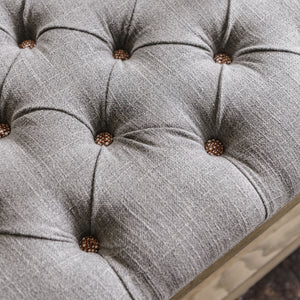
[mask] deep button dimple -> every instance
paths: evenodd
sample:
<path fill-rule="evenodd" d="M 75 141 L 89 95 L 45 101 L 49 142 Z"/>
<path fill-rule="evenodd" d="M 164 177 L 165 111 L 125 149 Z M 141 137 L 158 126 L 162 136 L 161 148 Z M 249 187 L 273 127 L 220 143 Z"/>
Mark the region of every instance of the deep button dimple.
<path fill-rule="evenodd" d="M 96 144 L 100 145 L 101 147 L 102 145 L 106 146 L 110 145 L 113 141 L 113 136 L 108 132 L 102 132 L 98 134 L 95 139 Z"/>
<path fill-rule="evenodd" d="M 23 41 L 20 45 L 19 43 L 19 46 L 21 49 L 27 49 L 25 48 L 32 49 L 35 47 L 36 43 L 35 41 L 31 40 L 27 40 Z"/>
<path fill-rule="evenodd" d="M 9 135 L 11 131 L 11 130 L 8 124 L 0 124 L 0 138 L 3 138 Z"/>
<path fill-rule="evenodd" d="M 129 53 L 126 50 L 120 49 L 116 50 L 115 50 L 113 54 L 114 59 L 118 59 L 125 60 L 129 59 L 130 57 Z"/>
<path fill-rule="evenodd" d="M 209 139 L 205 144 L 205 150 L 206 150 L 208 154 L 218 156 L 222 155 L 224 150 L 223 144 L 218 140 L 214 139 Z"/>
<path fill-rule="evenodd" d="M 231 64 L 232 62 L 231 58 L 227 55 L 223 53 L 221 54 L 217 54 L 214 59 L 215 62 L 221 64 Z"/>
<path fill-rule="evenodd" d="M 80 242 L 80 248 L 82 251 L 89 252 L 98 253 L 98 252 L 100 245 L 99 241 L 94 237 L 92 236 L 85 236 L 87 237 L 83 237 Z"/>

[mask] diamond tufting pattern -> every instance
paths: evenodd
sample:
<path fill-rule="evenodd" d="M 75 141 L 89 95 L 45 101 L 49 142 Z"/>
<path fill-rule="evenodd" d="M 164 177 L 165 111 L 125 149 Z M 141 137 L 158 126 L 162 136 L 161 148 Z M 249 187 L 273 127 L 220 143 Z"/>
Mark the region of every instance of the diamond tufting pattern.
<path fill-rule="evenodd" d="M 0 253 L 0 294 L 3 299 L 129 299 L 168 299 L 181 289 L 287 203 L 300 192 L 300 2 L 296 0 L 253 1 L 241 0 L 170 1 L 166 0 L 109 0 L 0 0 Z"/>

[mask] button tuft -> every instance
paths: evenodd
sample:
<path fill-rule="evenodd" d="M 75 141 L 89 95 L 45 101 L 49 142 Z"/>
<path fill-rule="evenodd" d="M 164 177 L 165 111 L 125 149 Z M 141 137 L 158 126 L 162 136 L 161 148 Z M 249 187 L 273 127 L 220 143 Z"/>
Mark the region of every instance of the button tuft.
<path fill-rule="evenodd" d="M 205 144 L 205 150 L 206 150 L 208 154 L 218 156 L 222 155 L 224 150 L 223 144 L 218 140 L 214 139 L 209 139 Z"/>
<path fill-rule="evenodd" d="M 35 47 L 36 43 L 35 41 L 31 40 L 25 40 L 27 41 L 23 41 L 19 46 L 19 48 L 24 49 L 28 48 L 29 49 L 33 49 Z"/>
<path fill-rule="evenodd" d="M 117 50 L 115 50 L 113 54 L 114 59 L 118 59 L 125 60 L 129 59 L 130 57 L 129 53 L 125 50 L 121 49 Z"/>
<path fill-rule="evenodd" d="M 89 252 L 98 253 L 98 252 L 100 245 L 99 241 L 95 238 L 92 236 L 85 236 L 87 237 L 83 237 L 80 242 L 80 248 L 82 251 Z"/>
<path fill-rule="evenodd" d="M 232 62 L 231 58 L 228 55 L 224 54 L 219 54 L 215 56 L 214 60 L 216 63 L 223 64 L 231 64 Z"/>
<path fill-rule="evenodd" d="M 102 145 L 106 146 L 110 145 L 113 141 L 113 136 L 108 132 L 103 132 L 99 134 L 98 134 L 95 139 L 96 144 L 100 145 L 101 147 Z"/>
<path fill-rule="evenodd" d="M 8 124 L 0 124 L 0 138 L 3 138 L 9 135 L 11 131 L 11 130 Z"/>

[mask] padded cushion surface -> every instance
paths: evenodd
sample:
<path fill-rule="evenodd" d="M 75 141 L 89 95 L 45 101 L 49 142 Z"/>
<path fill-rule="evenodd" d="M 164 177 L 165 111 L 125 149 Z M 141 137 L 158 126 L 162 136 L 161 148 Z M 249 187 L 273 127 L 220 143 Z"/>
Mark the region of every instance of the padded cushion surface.
<path fill-rule="evenodd" d="M 12 133 L 0 139 L 0 294 L 3 299 L 84 299 L 88 297 L 99 299 L 168 299 L 297 195 L 300 190 L 300 2 L 296 0 L 259 1 L 233 0 L 174 1 L 166 0 L 109 0 L 0 0 L 0 123 L 9 124 Z M 81 238 L 90 235 L 96 237 L 100 244 L 99 253 L 86 253 L 79 248 Z M 225 152 L 219 156 L 209 155 L 205 149 L 205 143 L 212 138 L 220 140 Z M 95 144 L 95 137 L 104 131 L 114 136 L 110 145 Z M 224 52 L 233 60 L 231 64 L 217 64 L 213 57 Z M 115 59 L 113 53 L 119 49 L 126 50 L 130 56 L 127 60 Z M 34 49 L 20 49 L 18 45 L 26 40 L 37 41 Z"/>

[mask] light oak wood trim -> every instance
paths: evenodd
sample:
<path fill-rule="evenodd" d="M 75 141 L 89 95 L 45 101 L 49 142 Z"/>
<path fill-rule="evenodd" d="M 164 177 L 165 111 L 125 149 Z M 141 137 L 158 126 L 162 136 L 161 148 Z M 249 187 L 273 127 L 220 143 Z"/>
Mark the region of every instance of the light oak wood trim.
<path fill-rule="evenodd" d="M 262 225 L 249 235 L 235 247 L 186 286 L 170 300 L 231 300 L 235 299 L 243 293 L 279 263 L 287 256 L 300 246 L 300 195 L 292 201 L 269 220 Z"/>

